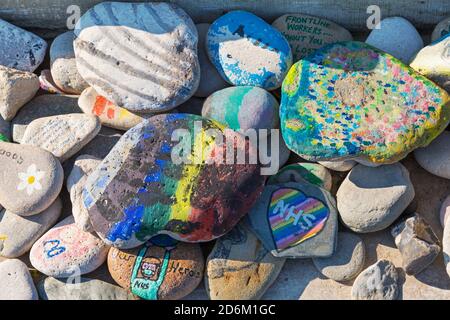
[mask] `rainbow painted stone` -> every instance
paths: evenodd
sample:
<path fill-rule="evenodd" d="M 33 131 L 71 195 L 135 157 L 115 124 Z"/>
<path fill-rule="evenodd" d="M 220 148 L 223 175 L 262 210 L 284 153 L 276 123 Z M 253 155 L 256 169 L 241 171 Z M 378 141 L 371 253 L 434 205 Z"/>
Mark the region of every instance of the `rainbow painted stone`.
<path fill-rule="evenodd" d="M 251 227 L 267 249 L 276 257 L 304 258 L 313 257 L 330 257 L 334 252 L 337 234 L 337 212 L 335 208 L 335 201 L 329 192 L 325 190 L 307 182 L 290 182 L 266 186 L 256 205 L 252 208 L 248 216 L 248 221 Z"/>
<path fill-rule="evenodd" d="M 393 163 L 401 159 L 414 149 L 428 144 L 444 130 L 450 119 L 450 102 L 448 94 L 428 79 L 420 75 L 394 57 L 361 42 L 341 42 L 326 46 L 296 63 L 290 70 L 283 83 L 280 116 L 282 133 L 287 145 L 290 149 L 304 158 L 312 161 L 337 159 L 341 160 L 354 159 L 364 164 L 371 165 Z"/>
<path fill-rule="evenodd" d="M 164 114 L 150 118 L 126 132 L 109 154 L 88 178 L 83 191 L 83 200 L 89 214 L 94 230 L 108 243 L 118 247 L 127 248 L 135 247 L 157 234 L 166 233 L 178 240 L 189 242 L 208 241 L 221 236 L 230 230 L 250 209 L 262 191 L 265 179 L 259 172 L 260 166 L 256 164 L 226 164 L 226 142 L 235 139 L 234 150 L 245 154 L 247 158 L 255 156 L 256 148 L 245 141 L 245 137 L 210 120 L 192 114 Z M 217 143 L 213 129 L 224 134 L 224 143 Z"/>

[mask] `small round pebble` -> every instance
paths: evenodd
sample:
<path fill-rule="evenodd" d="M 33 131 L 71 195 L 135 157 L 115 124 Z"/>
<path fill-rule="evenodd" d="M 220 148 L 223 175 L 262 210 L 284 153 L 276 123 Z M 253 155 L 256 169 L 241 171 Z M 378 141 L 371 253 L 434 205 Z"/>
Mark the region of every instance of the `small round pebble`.
<path fill-rule="evenodd" d="M 450 17 L 449 17 L 445 19 L 438 24 L 436 26 L 432 33 L 431 40 L 433 42 L 445 36 L 445 35 L 450 34 Z"/>
<path fill-rule="evenodd" d="M 446 179 L 450 179 L 450 131 L 444 131 L 426 147 L 417 149 L 415 150 L 414 155 L 416 160 L 422 168 L 435 175 Z"/>
<path fill-rule="evenodd" d="M 398 296 L 399 292 L 398 279 L 398 274 L 394 265 L 389 260 L 379 260 L 373 265 L 372 265 L 359 274 L 359 276 L 354 281 L 351 293 L 352 299 L 357 300 L 395 300 Z"/>
<path fill-rule="evenodd" d="M 386 52 L 399 59 L 405 63 L 409 63 L 415 54 L 424 46 L 422 38 L 414 26 L 407 20 L 401 17 L 389 17 L 381 21 L 381 29 L 373 29 L 366 40 L 366 43 Z"/>
<path fill-rule="evenodd" d="M 0 300 L 38 300 L 38 294 L 27 266 L 21 261 L 17 259 L 8 259 L 0 263 Z"/>
<path fill-rule="evenodd" d="M 360 273 L 363 268 L 365 259 L 365 248 L 364 243 L 360 237 L 354 234 L 346 232 L 338 232 L 337 247 L 333 255 L 327 258 L 314 258 L 313 262 L 318 271 L 328 278 L 337 281 L 347 281 L 353 279 Z"/>

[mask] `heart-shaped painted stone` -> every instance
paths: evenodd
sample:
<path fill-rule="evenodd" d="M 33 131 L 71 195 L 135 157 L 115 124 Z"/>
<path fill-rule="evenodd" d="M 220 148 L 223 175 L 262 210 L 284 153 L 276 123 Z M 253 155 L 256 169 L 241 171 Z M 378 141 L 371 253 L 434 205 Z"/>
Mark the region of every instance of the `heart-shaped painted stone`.
<path fill-rule="evenodd" d="M 296 245 L 318 234 L 323 228 L 329 216 L 329 210 L 323 202 L 313 197 L 310 197 L 298 190 L 291 188 L 280 188 L 272 193 L 271 199 L 268 210 L 268 218 L 275 246 L 279 251 Z"/>

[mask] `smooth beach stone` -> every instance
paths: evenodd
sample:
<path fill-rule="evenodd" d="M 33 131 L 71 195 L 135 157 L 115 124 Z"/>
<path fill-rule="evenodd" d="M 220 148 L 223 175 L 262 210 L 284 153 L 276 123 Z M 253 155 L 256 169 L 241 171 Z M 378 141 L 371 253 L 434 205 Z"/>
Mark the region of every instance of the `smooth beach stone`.
<path fill-rule="evenodd" d="M 97 117 L 90 115 L 74 113 L 70 114 L 55 116 L 40 118 L 33 121 L 28 125 L 21 140 L 21 144 L 28 145 L 34 145 L 50 152 L 62 162 L 74 155 L 79 151 L 90 141 L 97 135 L 101 127 L 100 121 Z"/>
<path fill-rule="evenodd" d="M 197 89 L 200 77 L 200 71 L 197 53 L 198 36 L 194 23 L 184 11 L 174 4 L 162 3 L 133 3 L 103 2 L 93 7 L 82 16 L 75 28 L 76 37 L 74 47 L 78 70 L 82 77 L 100 94 L 118 106 L 137 112 L 153 112 L 169 110 L 174 108 L 189 99 Z"/>
<path fill-rule="evenodd" d="M 83 191 L 83 199 L 95 231 L 106 241 L 115 246 L 131 248 L 159 233 L 165 233 L 179 240 L 187 242 L 196 242 L 209 241 L 226 233 L 247 213 L 262 191 L 265 179 L 260 173 L 259 164 L 226 164 L 230 160 L 225 152 L 227 141 L 234 141 L 234 153 L 245 155 L 245 159 L 256 159 L 256 147 L 241 135 L 231 130 L 225 130 L 215 122 L 191 114 L 165 114 L 155 116 L 134 127 L 126 132 L 104 160 L 88 178 Z M 217 134 L 224 134 L 223 143 L 216 140 Z"/>
<path fill-rule="evenodd" d="M 5 120 L 0 116 L 0 141 L 9 142 L 11 138 L 11 123 Z"/>
<path fill-rule="evenodd" d="M 49 228 L 55 224 L 61 214 L 62 204 L 61 200 L 57 198 L 52 205 L 40 213 L 29 217 L 21 217 L 6 210 L 0 211 L 0 256 L 8 258 L 14 258 L 19 257 L 27 252 L 31 248 L 35 241 L 41 237 Z"/>
<path fill-rule="evenodd" d="M 20 143 L 27 126 L 34 120 L 41 118 L 50 116 L 77 113 L 82 113 L 82 110 L 78 106 L 77 101 L 77 97 L 71 96 L 55 95 L 49 94 L 37 96 L 20 109 L 16 116 L 11 122 L 12 136 L 14 142 Z"/>
<path fill-rule="evenodd" d="M 445 19 L 438 24 L 436 26 L 432 33 L 431 37 L 431 41 L 433 42 L 449 34 L 450 34 L 450 17 L 449 17 Z"/>
<path fill-rule="evenodd" d="M 211 62 L 208 56 L 206 49 L 206 39 L 208 31 L 210 24 L 206 23 L 199 24 L 195 24 L 198 32 L 198 56 L 200 67 L 200 80 L 198 88 L 194 95 L 197 97 L 207 97 L 213 93 L 226 87 L 230 85 L 224 80 L 215 67 Z"/>
<path fill-rule="evenodd" d="M 350 160 L 346 160 L 342 161 L 318 161 L 318 163 L 325 167 L 334 171 L 345 172 L 351 170 L 357 163 L 356 161 Z"/>
<path fill-rule="evenodd" d="M 266 248 L 276 257 L 298 258 L 327 257 L 331 256 L 335 250 L 338 224 L 334 200 L 328 191 L 306 182 L 298 183 L 291 182 L 266 186 L 259 199 L 250 211 L 248 217 L 249 225 Z"/>
<path fill-rule="evenodd" d="M 279 88 L 292 63 L 292 53 L 289 44 L 282 34 L 263 20 L 252 13 L 238 10 L 230 12 L 220 17 L 211 24 L 207 36 L 206 48 L 211 61 L 225 80 L 236 86 L 257 86 L 269 90 Z"/>
<path fill-rule="evenodd" d="M 308 182 L 323 188 L 330 192 L 332 185 L 332 177 L 329 171 L 323 166 L 319 164 L 315 163 L 308 163 L 304 162 L 302 163 L 290 164 L 280 169 L 276 175 L 272 176 L 268 179 L 268 184 L 275 184 L 291 182 Z"/>
<path fill-rule="evenodd" d="M 105 262 L 109 248 L 104 242 L 93 234 L 80 230 L 74 223 L 73 216 L 69 216 L 44 234 L 32 247 L 30 253 L 30 261 L 33 267 L 45 275 L 57 278 L 66 278 L 77 275 L 82 275 L 93 271 Z"/>
<path fill-rule="evenodd" d="M 1 19 L 0 20 L 0 65 L 19 70 L 24 71 L 32 72 L 41 64 L 44 59 L 47 47 L 47 43 L 43 39 L 32 33 L 11 24 Z"/>
<path fill-rule="evenodd" d="M 81 155 L 76 158 L 73 168 L 67 179 L 67 189 L 70 194 L 70 199 L 72 203 L 72 213 L 74 217 L 75 223 L 81 230 L 88 232 L 92 232 L 93 228 L 89 218 L 89 214 L 83 203 L 82 192 L 83 188 L 89 174 L 93 172 L 101 162 L 101 160 L 89 155 Z"/>
<path fill-rule="evenodd" d="M 450 195 L 446 197 L 442 203 L 440 210 L 440 222 L 443 229 L 444 227 L 446 222 L 450 216 Z"/>
<path fill-rule="evenodd" d="M 206 264 L 205 285 L 208 295 L 211 300 L 259 300 L 265 292 L 277 278 L 286 260 L 283 258 L 276 258 L 268 251 L 264 247 L 258 239 L 248 227 L 245 223 L 240 223 L 228 233 L 217 240 L 214 247 L 208 257 Z"/>
<path fill-rule="evenodd" d="M 374 165 L 397 162 L 417 147 L 426 145 L 442 132 L 450 120 L 450 100 L 448 94 L 429 80 L 391 56 L 361 42 L 342 42 L 329 45 L 318 50 L 312 55 L 296 63 L 290 70 L 283 83 L 280 113 L 282 134 L 288 147 L 303 158 L 312 161 L 347 160 L 352 159 L 367 165 Z"/>
<path fill-rule="evenodd" d="M 443 247 L 444 265 L 446 269 L 446 271 L 449 277 L 450 277 L 450 219 L 447 219 L 443 231 L 443 239 L 442 241 Z"/>
<path fill-rule="evenodd" d="M 166 235 L 160 235 L 155 237 L 142 247 L 128 250 L 122 250 L 112 247 L 109 252 L 107 261 L 109 270 L 112 277 L 120 286 L 131 291 L 134 294 L 146 300 L 176 300 L 181 299 L 193 291 L 199 284 L 203 278 L 204 266 L 204 258 L 199 244 L 191 244 L 179 242 Z"/>
<path fill-rule="evenodd" d="M 450 92 L 450 33 L 441 39 L 436 41 L 420 50 L 414 58 L 410 65 L 415 70 L 433 81 L 449 92 Z"/>
<path fill-rule="evenodd" d="M 56 37 L 53 41 L 50 47 L 50 62 L 52 79 L 61 90 L 69 94 L 80 94 L 83 90 L 89 86 L 79 73 L 77 67 L 73 45 L 73 43 L 75 36 L 73 31 L 68 31 Z"/>
<path fill-rule="evenodd" d="M 0 300 L 38 300 L 38 294 L 27 266 L 21 261 L 17 259 L 8 259 L 0 263 Z"/>
<path fill-rule="evenodd" d="M 83 91 L 79 98 L 78 103 L 79 106 L 83 112 L 89 115 L 93 115 L 98 117 L 102 125 L 103 125 L 120 130 L 127 130 L 142 122 L 146 118 L 147 118 L 153 115 L 139 115 L 131 112 L 124 108 L 115 105 L 104 97 L 97 93 L 94 88 L 90 87 Z"/>
<path fill-rule="evenodd" d="M 276 131 L 266 137 L 263 137 L 263 139 L 258 139 L 258 146 L 259 158 L 263 168 L 261 171 L 262 174 L 267 175 L 272 175 L 276 174 L 279 170 L 279 168 L 286 164 L 289 159 L 291 152 L 287 147 L 281 135 L 277 129 Z M 274 144 L 273 146 L 274 150 L 272 150 L 272 143 Z M 272 151 L 274 151 L 274 154 L 272 158 Z M 263 140 L 267 139 L 265 143 L 264 144 Z M 266 167 L 269 171 L 265 172 Z M 274 139 L 274 142 L 271 140 Z"/>
<path fill-rule="evenodd" d="M 416 53 L 423 48 L 424 44 L 421 36 L 413 25 L 407 20 L 401 17 L 389 17 L 381 20 L 379 29 L 376 28 L 372 30 L 366 40 L 366 43 L 383 51 L 406 63 L 409 63 Z"/>
<path fill-rule="evenodd" d="M 361 233 L 375 232 L 387 228 L 397 219 L 413 200 L 415 195 L 414 188 L 411 182 L 408 170 L 400 163 L 375 167 L 367 167 L 359 164 L 351 170 L 340 186 L 337 192 L 337 207 L 342 221 L 347 227 L 356 232 Z"/>
<path fill-rule="evenodd" d="M 50 153 L 37 147 L 9 143 L 0 141 L 0 166 L 2 169 L 2 180 L 0 184 L 0 203 L 4 208 L 13 213 L 24 216 L 28 216 L 40 213 L 49 207 L 56 199 L 62 187 L 64 174 L 61 165 L 57 159 Z"/>
<path fill-rule="evenodd" d="M 260 87 L 243 86 L 231 87 L 215 92 L 204 101 L 202 112 L 202 116 L 209 119 L 215 120 L 234 130 L 241 130 L 244 132 L 249 129 L 256 129 L 259 135 L 259 129 L 266 129 L 270 132 L 270 129 L 278 128 L 279 124 L 279 106 L 277 100 L 270 93 Z"/>
<path fill-rule="evenodd" d="M 294 61 L 297 61 L 314 52 L 315 50 L 328 44 L 343 41 L 350 41 L 354 39 L 349 31 L 335 23 L 326 19 L 302 14 L 285 14 L 275 20 L 272 24 L 273 27 L 280 31 L 289 43 L 292 50 Z"/>
<path fill-rule="evenodd" d="M 347 232 L 339 232 L 337 240 L 337 247 L 335 252 L 331 257 L 325 258 L 314 258 L 313 262 L 318 271 L 326 277 L 336 281 L 347 281 L 356 277 L 362 270 L 364 266 L 366 252 L 363 240 L 355 234 Z"/>
<path fill-rule="evenodd" d="M 3 119 L 8 121 L 14 118 L 17 112 L 22 106 L 33 98 L 39 88 L 39 81 L 37 76 L 33 73 L 0 66 L 0 114 Z"/>
<path fill-rule="evenodd" d="M 357 300 L 393 300 L 397 299 L 399 293 L 398 274 L 393 264 L 387 260 L 380 260 L 363 271 L 354 281 L 351 293 L 352 299 Z"/>
<path fill-rule="evenodd" d="M 391 233 L 395 240 L 395 243 L 402 256 L 403 268 L 408 275 L 414 275 L 420 272 L 429 266 L 437 257 L 441 250 L 440 242 L 429 224 L 421 217 L 416 212 L 416 214 L 397 224 L 392 228 Z"/>
<path fill-rule="evenodd" d="M 51 277 L 46 277 L 37 284 L 37 288 L 40 298 L 44 300 L 135 300 L 133 295 L 120 287 L 98 279 L 94 279 L 83 277 L 79 278 L 79 282 L 75 281 L 69 282 L 65 280 L 58 279 Z"/>
<path fill-rule="evenodd" d="M 443 178 L 450 179 L 450 131 L 444 131 L 426 147 L 417 149 L 415 150 L 414 155 L 415 158 L 422 168 L 435 175 Z"/>

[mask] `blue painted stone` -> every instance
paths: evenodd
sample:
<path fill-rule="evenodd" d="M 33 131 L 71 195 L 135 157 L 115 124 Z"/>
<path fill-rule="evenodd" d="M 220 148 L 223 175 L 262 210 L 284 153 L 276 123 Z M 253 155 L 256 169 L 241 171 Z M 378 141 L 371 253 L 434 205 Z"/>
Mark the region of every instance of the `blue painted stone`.
<path fill-rule="evenodd" d="M 256 86 L 268 89 L 276 89 L 280 86 L 284 77 L 292 64 L 292 54 L 290 46 L 282 34 L 263 20 L 250 12 L 242 11 L 232 11 L 216 20 L 209 28 L 206 45 L 210 59 L 224 79 L 234 85 L 240 86 L 245 85 Z"/>

